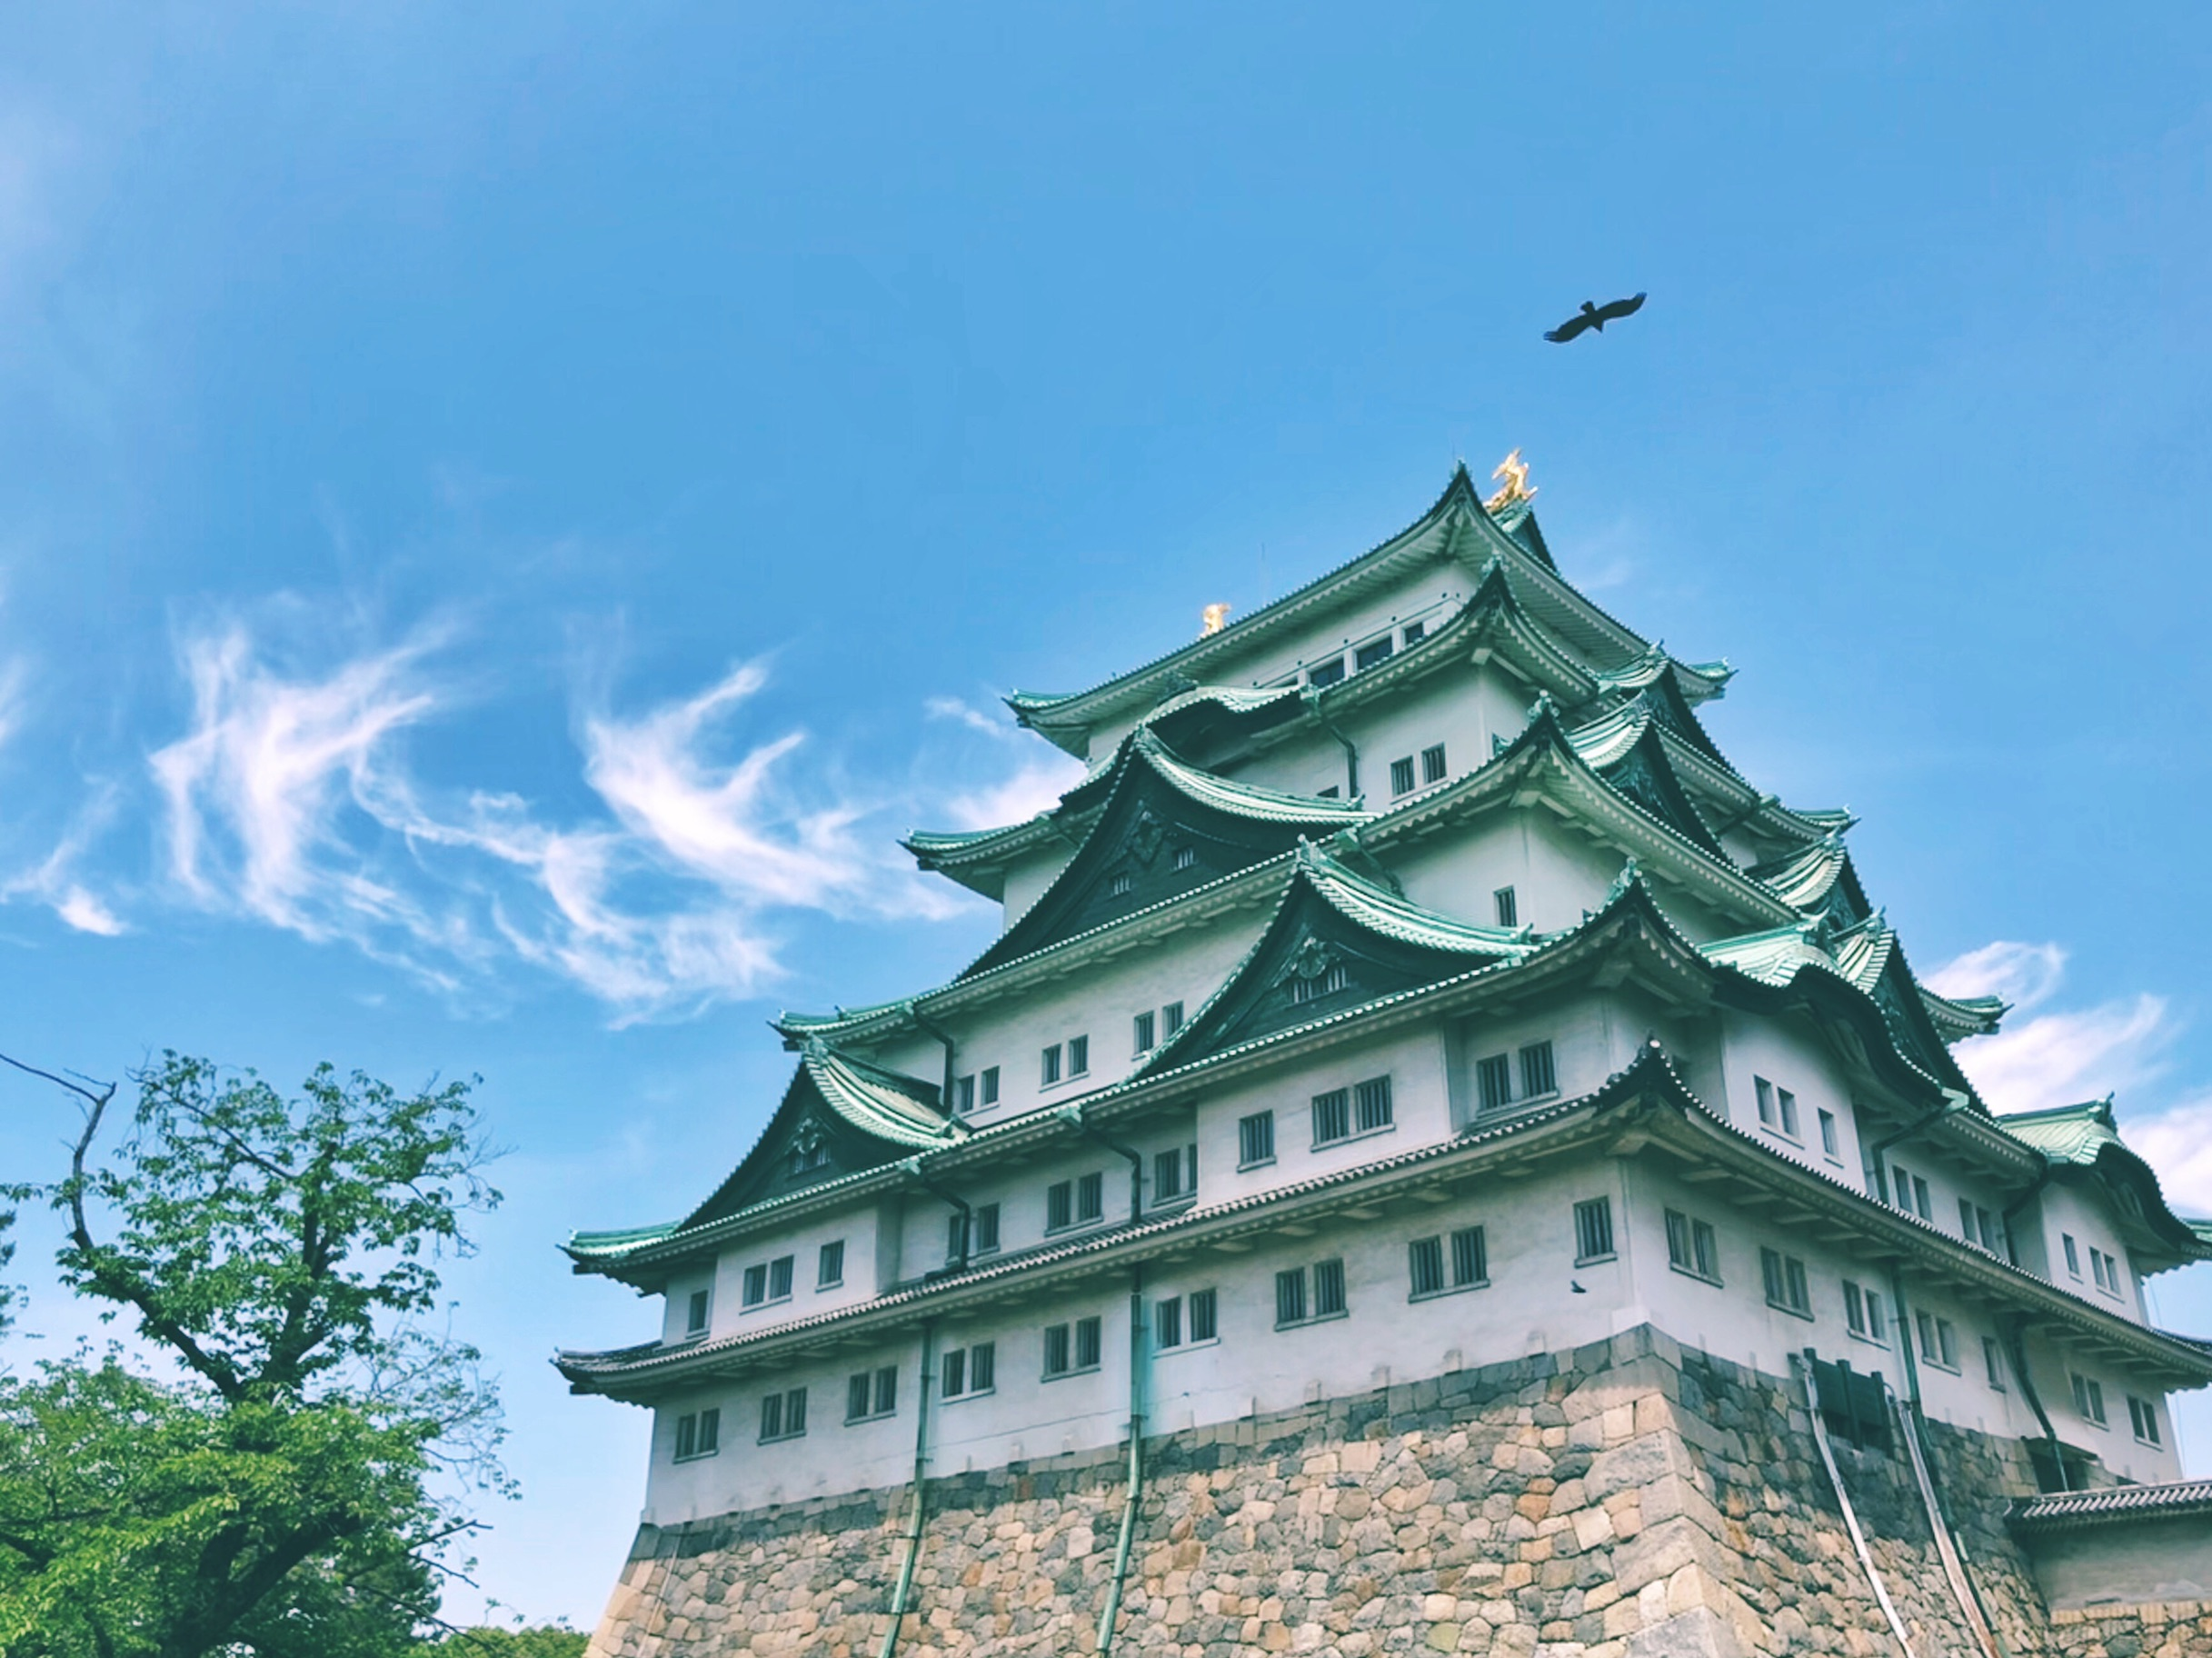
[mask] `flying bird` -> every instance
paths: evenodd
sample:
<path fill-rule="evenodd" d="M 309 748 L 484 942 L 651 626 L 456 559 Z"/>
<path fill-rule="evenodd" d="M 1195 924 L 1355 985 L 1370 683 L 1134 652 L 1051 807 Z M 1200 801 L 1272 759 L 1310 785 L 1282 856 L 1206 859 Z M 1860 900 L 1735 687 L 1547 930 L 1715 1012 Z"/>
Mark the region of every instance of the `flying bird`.
<path fill-rule="evenodd" d="M 1568 343 L 1586 331 L 1593 329 L 1601 333 L 1608 322 L 1619 320 L 1634 314 L 1643 305 L 1647 295 L 1640 292 L 1631 297 L 1610 302 L 1601 306 L 1587 300 L 1583 303 L 1579 313 L 1570 317 L 1558 327 L 1544 334 L 1543 338 L 1553 343 Z"/>

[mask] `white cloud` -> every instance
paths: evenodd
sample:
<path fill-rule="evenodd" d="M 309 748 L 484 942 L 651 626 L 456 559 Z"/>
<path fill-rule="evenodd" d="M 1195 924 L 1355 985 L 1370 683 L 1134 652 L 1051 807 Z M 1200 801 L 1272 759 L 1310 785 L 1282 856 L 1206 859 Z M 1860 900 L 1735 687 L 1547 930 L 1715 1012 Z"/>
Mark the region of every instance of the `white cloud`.
<path fill-rule="evenodd" d="M 808 911 L 852 920 L 946 916 L 971 902 L 912 870 L 895 853 L 884 809 L 913 802 L 847 789 L 799 731 L 749 736 L 737 730 L 769 678 L 762 663 L 741 663 L 704 690 L 631 713 L 597 705 L 577 720 L 582 774 L 601 809 L 559 823 L 515 794 L 440 788 L 419 774 L 406 746 L 416 730 L 458 714 L 461 700 L 432 670 L 452 631 L 425 628 L 396 646 L 359 650 L 309 666 L 278 661 L 263 630 L 235 619 L 185 637 L 179 651 L 193 698 L 189 730 L 150 758 L 165 811 L 167 874 L 174 892 L 206 908 L 243 914 L 315 940 L 344 940 L 444 986 L 483 981 L 505 956 L 571 979 L 630 1019 L 754 993 L 779 974 L 780 917 Z M 1045 762 L 936 807 L 964 823 L 979 809 L 1025 817 L 1057 795 L 1074 763 Z M 115 920 L 89 893 L 55 890 L 79 925 Z"/>
<path fill-rule="evenodd" d="M 2170 1206 L 2184 1214 L 2212 1215 L 2212 1097 L 2199 1095 L 2148 1118 L 2127 1122 L 2123 1132 L 2127 1144 L 2153 1165 Z"/>
<path fill-rule="evenodd" d="M 985 713 L 956 697 L 936 696 L 924 702 L 925 713 L 932 719 L 952 721 L 1002 743 L 1021 744 L 1026 757 L 1011 775 L 952 794 L 942 805 L 956 827 L 966 830 L 993 828 L 1023 822 L 1057 804 L 1061 796 L 1084 777 L 1086 768 L 1076 760 L 1057 751 L 1038 753 L 1039 741 L 1005 717 Z"/>
<path fill-rule="evenodd" d="M 2048 1012 L 1990 1035 L 1964 1041 L 1955 1051 L 1959 1063 L 1993 1110 L 2008 1113 L 2075 1103 L 2140 1085 L 2164 1074 L 2166 1053 L 2178 1032 L 2166 999 L 2140 993 L 2083 1009 Z M 2062 984 L 2067 953 L 2058 944 L 1998 941 L 1956 958 L 1926 976 L 1929 986 L 1945 995 L 1999 994 L 2014 1004 L 2014 1015 L 2048 1003 Z"/>

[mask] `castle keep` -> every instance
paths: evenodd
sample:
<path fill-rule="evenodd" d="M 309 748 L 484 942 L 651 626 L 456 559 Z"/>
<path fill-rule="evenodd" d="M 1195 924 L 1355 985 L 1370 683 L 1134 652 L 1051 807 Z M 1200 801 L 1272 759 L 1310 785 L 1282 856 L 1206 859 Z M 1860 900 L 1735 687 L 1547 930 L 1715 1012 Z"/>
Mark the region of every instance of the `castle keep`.
<path fill-rule="evenodd" d="M 1730 668 L 1678 660 L 1579 594 L 1558 572 L 1518 475 L 1486 503 L 1463 469 L 1412 526 L 1266 608 L 1087 692 L 1010 698 L 1021 723 L 1090 767 L 1054 808 L 1018 825 L 907 840 L 920 864 L 1003 906 L 1003 931 L 952 982 L 887 1004 L 779 1019 L 795 1069 L 752 1153 L 680 1221 L 570 1239 L 573 1263 L 661 1298 L 654 1340 L 557 1360 L 573 1388 L 648 1407 L 655 1419 L 643 1523 L 593 1647 L 598 1654 L 1472 1652 L 1598 1658 L 1793 1652 L 2137 1658 L 2212 1651 L 2211 1484 L 2181 1482 L 2167 1395 L 2212 1381 L 2212 1345 L 2152 1326 L 2143 1281 L 2212 1253 L 2212 1225 L 2177 1219 L 2102 1102 L 2022 1114 L 1978 1095 L 1950 1052 L 2006 1010 L 1929 991 L 1852 865 L 1848 813 L 1786 804 L 1736 771 L 1705 728 Z"/>

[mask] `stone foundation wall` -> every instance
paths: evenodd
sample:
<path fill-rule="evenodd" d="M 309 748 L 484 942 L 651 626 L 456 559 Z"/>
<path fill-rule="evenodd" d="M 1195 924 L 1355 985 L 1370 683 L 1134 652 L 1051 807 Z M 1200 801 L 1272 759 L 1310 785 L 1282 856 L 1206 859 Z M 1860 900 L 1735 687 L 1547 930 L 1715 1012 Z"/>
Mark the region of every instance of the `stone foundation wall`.
<path fill-rule="evenodd" d="M 1753 1653 L 1896 1653 L 1818 1461 L 1800 1389 L 1692 1352 L 1646 1328 L 1571 1353 L 1544 1355 L 1148 1442 L 1148 1474 L 1115 1645 L 1123 1652 L 1202 1658 L 1285 1652 L 1342 1653 L 1480 1653 L 1520 1658 L 1737 1658 Z M 911 1493 L 894 1490 L 796 1504 L 642 1533 L 591 1647 L 593 1658 L 733 1658 L 737 1654 L 873 1655 L 882 1642 L 903 1550 Z M 897 1650 L 911 1658 L 1093 1652 L 1127 1485 L 1121 1458 L 1099 1455 L 1027 1463 L 933 1481 L 913 1601 Z M 2201 1607 L 2109 1609 L 2053 1619 L 2001 1520 L 2006 1502 L 2034 1488 L 2017 1446 L 1938 1427 L 1931 1436 L 1934 1473 L 1987 1612 L 2014 1658 L 2195 1658 L 2212 1653 L 2212 1621 Z M 1918 1658 L 1976 1658 L 1976 1644 L 1945 1581 L 1906 1459 L 1837 1447 L 1845 1482 Z"/>

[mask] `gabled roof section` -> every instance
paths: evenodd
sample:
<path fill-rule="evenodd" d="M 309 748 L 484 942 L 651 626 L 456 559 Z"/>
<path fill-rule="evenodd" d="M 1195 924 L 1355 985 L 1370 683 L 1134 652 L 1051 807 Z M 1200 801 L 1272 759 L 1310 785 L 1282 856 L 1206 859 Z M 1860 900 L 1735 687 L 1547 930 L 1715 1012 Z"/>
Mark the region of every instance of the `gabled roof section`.
<path fill-rule="evenodd" d="M 1854 926 L 1874 913 L 1839 833 L 1832 833 L 1788 855 L 1752 866 L 1747 873 L 1767 885 L 1787 903 L 1809 918 L 1823 918 L 1838 930 Z"/>
<path fill-rule="evenodd" d="M 1070 794 L 1101 789 L 1106 796 L 1072 858 L 1032 906 L 960 975 L 962 980 L 1120 917 L 1187 893 L 1289 850 L 1308 831 L 1327 834 L 1370 820 L 1360 803 L 1288 794 L 1217 777 L 1180 761 L 1154 734 L 1141 726 L 1125 738 L 1111 773 Z"/>
<path fill-rule="evenodd" d="M 917 1150 L 942 1147 L 965 1137 L 970 1131 L 939 1110 L 939 1086 L 860 1061 L 819 1041 L 808 1041 L 782 1102 L 745 1158 L 706 1201 L 672 1229 L 671 1235 L 691 1231 L 765 1202 L 895 1160 Z"/>
<path fill-rule="evenodd" d="M 1620 668 L 1600 672 L 1597 676 L 1605 689 L 1627 695 L 1663 682 L 1671 685 L 1689 704 L 1695 704 L 1721 696 L 1736 671 L 1726 660 L 1695 664 L 1679 662 L 1666 651 L 1662 643 L 1654 643 L 1643 655 Z"/>
<path fill-rule="evenodd" d="M 1260 938 L 1229 978 L 1184 1026 L 1151 1054 L 1139 1074 L 1191 1064 L 1211 1054 L 1480 968 L 1523 960 L 1538 947 L 1529 930 L 1475 926 L 1410 903 L 1360 875 L 1324 851 L 1302 841 L 1281 900 Z"/>
<path fill-rule="evenodd" d="M 1658 732 L 1659 716 L 1652 704 L 1641 694 L 1634 701 L 1572 730 L 1568 737 L 1579 756 L 1619 792 L 1716 858 L 1727 859 L 1719 841 L 1685 788 Z"/>
<path fill-rule="evenodd" d="M 2173 1214 L 2165 1198 L 2155 1171 L 2119 1137 L 2111 1095 L 2099 1100 L 1999 1116 L 1997 1124 L 2008 1135 L 2034 1148 L 2054 1165 L 2087 1170 L 2103 1180 L 2124 1220 L 2136 1224 L 2175 1256 L 2175 1263 L 2212 1258 L 2212 1239 L 2207 1235 L 2207 1223 L 2187 1221 Z"/>
<path fill-rule="evenodd" d="M 1239 677 L 1221 669 L 1291 628 L 1309 626 L 1328 610 L 1402 580 L 1426 565 L 1454 560 L 1474 570 L 1499 554 L 1507 556 L 1526 574 L 1532 591 L 1526 600 L 1550 625 L 1583 635 L 1577 647 L 1617 665 L 1643 655 L 1648 644 L 1640 636 L 1582 596 L 1559 575 L 1547 549 L 1526 515 L 1496 520 L 1483 506 L 1477 488 L 1462 463 L 1429 512 L 1391 538 L 1238 621 L 1084 692 L 1052 694 L 1015 691 L 1005 699 L 1019 722 L 1080 757 L 1087 753 L 1090 733 L 1102 724 L 1127 717 L 1189 685 Z M 1528 535 L 1517 535 L 1510 526 L 1529 525 Z"/>

